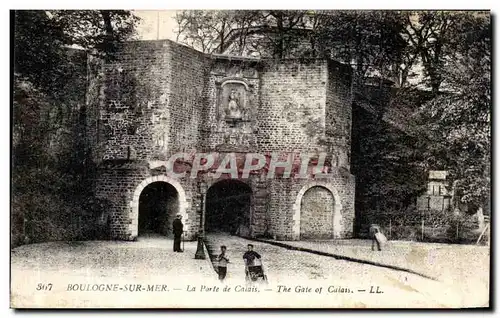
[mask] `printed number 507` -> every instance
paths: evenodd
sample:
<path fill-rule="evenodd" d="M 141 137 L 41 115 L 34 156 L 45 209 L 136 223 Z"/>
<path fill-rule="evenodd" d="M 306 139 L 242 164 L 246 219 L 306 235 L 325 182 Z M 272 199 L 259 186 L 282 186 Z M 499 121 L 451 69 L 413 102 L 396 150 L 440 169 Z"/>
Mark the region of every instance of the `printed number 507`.
<path fill-rule="evenodd" d="M 37 291 L 46 290 L 46 291 L 50 291 L 52 288 L 52 283 L 45 284 L 43 283 L 38 283 L 37 287 L 36 288 Z"/>

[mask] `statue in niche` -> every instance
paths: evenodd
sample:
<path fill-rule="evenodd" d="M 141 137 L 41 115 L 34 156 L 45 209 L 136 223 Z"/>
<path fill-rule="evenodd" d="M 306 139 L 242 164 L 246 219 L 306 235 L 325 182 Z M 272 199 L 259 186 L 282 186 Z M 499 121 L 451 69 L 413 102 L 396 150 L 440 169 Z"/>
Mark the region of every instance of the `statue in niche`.
<path fill-rule="evenodd" d="M 229 100 L 226 114 L 227 114 L 226 118 L 233 119 L 241 119 L 242 117 L 242 112 L 240 108 L 239 96 L 233 88 L 230 93 L 228 99 Z"/>

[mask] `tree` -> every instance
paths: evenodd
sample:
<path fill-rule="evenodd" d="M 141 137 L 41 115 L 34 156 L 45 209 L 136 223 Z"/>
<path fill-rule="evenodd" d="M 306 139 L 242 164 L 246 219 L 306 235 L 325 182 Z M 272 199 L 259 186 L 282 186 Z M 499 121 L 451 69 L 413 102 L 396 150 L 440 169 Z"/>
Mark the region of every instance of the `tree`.
<path fill-rule="evenodd" d="M 402 12 L 406 20 L 405 28 L 403 30 L 403 36 L 408 45 L 408 49 L 402 62 L 402 80 L 404 81 L 412 67 L 420 63 L 423 68 L 422 80 L 425 85 L 430 88 L 434 95 L 439 93 L 443 83 L 447 80 L 443 75 L 447 64 L 455 55 L 462 45 L 462 33 L 468 33 L 468 28 L 476 17 L 480 17 L 483 13 L 465 12 L 433 11 L 417 11 Z"/>
<path fill-rule="evenodd" d="M 133 36 L 133 24 L 138 20 L 127 11 L 14 11 L 14 79 L 13 84 L 12 203 L 12 217 L 16 222 L 12 228 L 13 244 L 37 240 L 82 238 L 84 225 L 71 227 L 75 218 L 93 217 L 102 211 L 99 207 L 100 203 L 93 198 L 91 183 L 92 163 L 87 158 L 88 151 L 85 141 L 85 100 L 87 80 L 87 54 L 94 54 L 107 59 L 112 58 L 118 43 Z"/>
<path fill-rule="evenodd" d="M 455 49 L 440 69 L 443 84 L 446 88 L 446 92 L 439 93 L 430 101 L 424 104 L 416 115 L 417 121 L 416 131 L 422 136 L 422 151 L 425 155 L 428 167 L 443 169 L 450 171 L 450 178 L 454 185 L 457 201 L 469 207 L 480 208 L 490 199 L 491 131 L 491 29 L 489 17 L 471 14 L 466 17 L 462 17 L 462 23 L 458 26 L 454 34 L 455 44 Z"/>
<path fill-rule="evenodd" d="M 328 14 L 322 13 L 321 20 L 316 27 L 316 45 L 323 56 L 328 56 L 336 60 L 353 65 L 354 79 L 362 86 L 365 78 L 375 74 L 382 77 L 388 77 L 389 71 L 395 60 L 399 60 L 402 52 L 407 45 L 401 35 L 404 25 L 403 17 L 398 12 L 388 11 L 334 11 Z"/>
<path fill-rule="evenodd" d="M 223 44 L 225 37 L 231 31 L 232 11 L 226 11 L 184 10 L 176 14 L 175 18 L 178 25 L 177 36 L 177 41 L 186 44 L 203 52 L 208 53 L 214 52 L 219 44 Z"/>
<path fill-rule="evenodd" d="M 50 12 L 53 16 L 54 22 L 64 27 L 67 41 L 69 45 L 76 45 L 89 50 L 110 59 L 115 52 L 120 42 L 132 39 L 135 35 L 135 27 L 139 20 L 132 12 L 125 10 L 59 10 Z"/>
<path fill-rule="evenodd" d="M 119 43 L 134 36 L 134 28 L 139 19 L 130 12 L 121 10 L 55 10 L 51 11 L 33 10 L 19 10 L 14 12 L 14 71 L 23 78 L 31 82 L 38 88 L 49 94 L 57 92 L 66 79 L 74 70 L 69 67 L 64 67 L 67 63 L 67 47 L 77 47 L 105 58 L 112 58 Z"/>
<path fill-rule="evenodd" d="M 207 53 L 222 53 L 229 52 L 239 54 L 258 51 L 261 55 L 268 55 L 280 58 L 285 57 L 294 43 L 294 35 L 296 30 L 304 27 L 305 11 L 259 10 L 222 10 L 218 11 L 184 10 L 177 14 L 175 18 L 178 25 L 178 31 L 177 41 L 183 43 Z M 256 43 L 260 41 L 264 43 Z"/>
<path fill-rule="evenodd" d="M 66 44 L 64 28 L 54 22 L 45 11 L 25 11 L 23 10 L 14 12 L 14 72 L 23 78 L 41 88 L 46 92 L 50 92 L 58 79 L 64 76 L 58 66 L 64 55 L 64 45 Z"/>
<path fill-rule="evenodd" d="M 20 10 L 14 12 L 14 69 L 15 75 L 13 115 L 15 120 L 14 133 L 17 137 L 13 148 L 20 153 L 36 153 L 36 145 L 45 150 L 50 140 L 49 135 L 61 130 L 71 116 L 74 107 L 81 103 L 85 96 L 85 91 L 75 91 L 71 85 L 79 87 L 86 84 L 86 58 L 84 50 L 70 49 L 69 46 L 76 46 L 104 57 L 111 57 L 119 42 L 131 37 L 134 31 L 133 27 L 137 19 L 130 12 L 117 10 L 113 11 L 100 10 L 74 11 L 69 10 L 51 11 Z M 33 95 L 43 96 L 44 103 L 28 102 Z M 28 148 L 23 150 L 23 145 Z"/>
<path fill-rule="evenodd" d="M 207 53 L 229 53 L 243 55 L 256 52 L 261 56 L 278 58 L 327 56 L 346 63 L 353 64 L 357 79 L 362 83 L 365 77 L 375 74 L 386 77 L 394 69 L 394 61 L 400 59 L 401 52 L 407 47 L 402 35 L 405 21 L 403 13 L 388 11 L 368 11 L 274 10 L 246 11 L 183 11 L 177 14 L 178 32 L 177 40 Z"/>

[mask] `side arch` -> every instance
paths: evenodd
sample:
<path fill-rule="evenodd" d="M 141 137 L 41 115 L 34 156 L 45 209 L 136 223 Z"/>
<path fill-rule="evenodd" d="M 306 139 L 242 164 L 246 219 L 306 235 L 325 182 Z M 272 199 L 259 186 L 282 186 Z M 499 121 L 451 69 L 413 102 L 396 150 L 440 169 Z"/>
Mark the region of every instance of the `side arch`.
<path fill-rule="evenodd" d="M 158 176 L 152 176 L 145 179 L 138 185 L 134 191 L 130 205 L 129 219 L 130 219 L 129 231 L 132 239 L 136 238 L 138 235 L 139 209 L 139 199 L 141 194 L 145 187 L 152 183 L 157 182 L 164 182 L 168 183 L 173 186 L 176 190 L 178 194 L 179 204 L 179 213 L 183 218 L 184 228 L 185 232 L 189 230 L 187 209 L 189 208 L 189 204 L 187 201 L 186 194 L 181 184 L 176 180 L 165 175 L 160 175 Z"/>
<path fill-rule="evenodd" d="M 334 200 L 334 204 L 333 223 L 333 237 L 336 238 L 340 236 L 341 224 L 341 215 L 342 207 L 341 198 L 338 193 L 336 189 L 330 184 L 319 181 L 311 181 L 302 187 L 298 193 L 295 202 L 292 207 L 293 215 L 293 240 L 300 240 L 301 205 L 302 199 L 304 195 L 310 188 L 318 186 L 326 189 L 330 191 L 333 196 Z"/>

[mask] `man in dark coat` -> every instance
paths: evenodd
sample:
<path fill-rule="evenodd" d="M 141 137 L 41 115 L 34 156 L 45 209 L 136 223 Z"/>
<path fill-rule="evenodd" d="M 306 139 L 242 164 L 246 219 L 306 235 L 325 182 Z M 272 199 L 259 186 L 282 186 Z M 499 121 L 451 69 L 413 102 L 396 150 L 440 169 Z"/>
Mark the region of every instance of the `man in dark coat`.
<path fill-rule="evenodd" d="M 179 213 L 171 226 L 173 226 L 174 240 L 174 252 L 183 252 L 181 249 L 181 237 L 183 233 L 183 225 L 182 220 L 181 222 L 182 217 Z"/>

